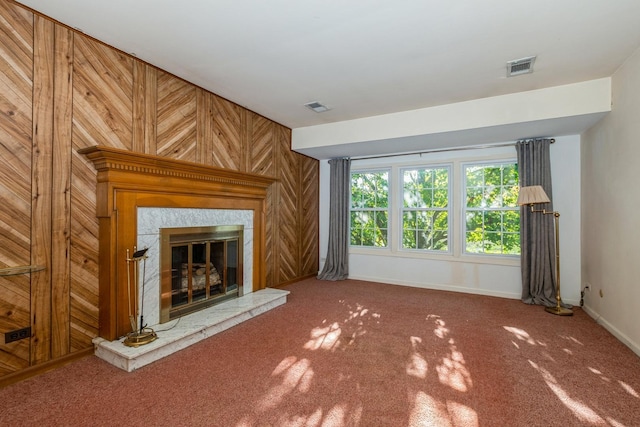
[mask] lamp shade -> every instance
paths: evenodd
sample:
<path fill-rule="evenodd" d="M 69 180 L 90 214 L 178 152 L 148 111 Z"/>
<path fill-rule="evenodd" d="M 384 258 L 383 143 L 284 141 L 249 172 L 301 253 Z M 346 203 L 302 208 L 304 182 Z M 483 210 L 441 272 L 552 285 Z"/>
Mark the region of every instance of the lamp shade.
<path fill-rule="evenodd" d="M 543 188 L 538 185 L 533 186 L 526 186 L 520 188 L 517 202 L 518 205 L 529 205 L 533 204 L 546 203 L 550 202 L 550 200 Z"/>

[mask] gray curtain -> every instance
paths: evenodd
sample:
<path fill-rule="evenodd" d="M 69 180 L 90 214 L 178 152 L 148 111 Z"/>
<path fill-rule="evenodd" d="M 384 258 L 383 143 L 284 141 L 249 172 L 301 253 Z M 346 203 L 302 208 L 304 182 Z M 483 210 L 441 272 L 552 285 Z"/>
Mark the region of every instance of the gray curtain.
<path fill-rule="evenodd" d="M 520 219 L 521 247 L 522 299 L 524 303 L 551 306 L 556 306 L 555 292 L 556 288 L 555 271 L 555 243 L 554 220 L 553 215 L 544 215 L 539 212 L 531 212 L 530 206 L 522 206 Z M 553 201 L 550 162 L 550 139 L 518 141 L 516 147 L 519 172 L 519 182 L 521 187 L 535 185 L 541 185 L 551 201 Z M 554 209 L 552 203 L 538 204 L 533 209 L 545 209 L 550 212 Z"/>
<path fill-rule="evenodd" d="M 329 280 L 333 281 L 346 279 L 348 275 L 349 221 L 350 185 L 350 159 L 346 158 L 338 158 L 329 160 L 330 170 L 330 202 L 328 247 L 326 261 L 322 271 L 317 278 L 321 280 Z"/>

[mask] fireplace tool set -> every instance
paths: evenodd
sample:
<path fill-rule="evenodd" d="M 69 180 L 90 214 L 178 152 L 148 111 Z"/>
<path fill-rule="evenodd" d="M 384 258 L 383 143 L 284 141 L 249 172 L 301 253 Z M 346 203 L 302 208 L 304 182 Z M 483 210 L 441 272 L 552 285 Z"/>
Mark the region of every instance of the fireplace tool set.
<path fill-rule="evenodd" d="M 126 252 L 128 297 L 129 318 L 131 323 L 132 332 L 128 333 L 124 341 L 124 345 L 131 347 L 136 347 L 147 344 L 157 339 L 157 335 L 153 329 L 147 327 L 144 323 L 143 311 L 144 307 L 144 285 L 146 269 L 146 263 L 148 247 L 137 251 L 134 246 L 134 252 L 130 259 L 129 254 L 129 248 Z M 140 309 L 138 313 L 137 307 L 139 287 L 138 283 L 139 279 L 139 266 L 141 261 L 143 264 L 143 269 Z M 134 275 L 133 286 L 134 286 L 133 297 L 134 304 L 132 306 L 131 284 L 131 265 L 133 264 Z"/>

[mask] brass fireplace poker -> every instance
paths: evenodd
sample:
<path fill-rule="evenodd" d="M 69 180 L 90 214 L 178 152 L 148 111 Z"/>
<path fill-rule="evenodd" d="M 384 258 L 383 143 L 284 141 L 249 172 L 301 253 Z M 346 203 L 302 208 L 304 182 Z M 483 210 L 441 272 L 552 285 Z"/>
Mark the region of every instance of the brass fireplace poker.
<path fill-rule="evenodd" d="M 129 249 L 126 250 L 127 273 L 128 299 L 129 317 L 131 324 L 132 332 L 128 333 L 124 341 L 124 345 L 131 347 L 136 347 L 147 344 L 158 338 L 155 331 L 144 324 L 143 312 L 144 302 L 144 284 L 146 269 L 146 263 L 148 247 L 137 251 L 134 246 L 134 252 L 131 258 L 129 256 Z M 143 264 L 143 272 L 141 296 L 141 307 L 139 313 L 137 309 L 138 305 L 138 291 L 139 265 L 142 260 Z M 133 264 L 134 274 L 134 295 L 133 299 L 135 302 L 132 307 L 131 288 L 131 264 Z"/>

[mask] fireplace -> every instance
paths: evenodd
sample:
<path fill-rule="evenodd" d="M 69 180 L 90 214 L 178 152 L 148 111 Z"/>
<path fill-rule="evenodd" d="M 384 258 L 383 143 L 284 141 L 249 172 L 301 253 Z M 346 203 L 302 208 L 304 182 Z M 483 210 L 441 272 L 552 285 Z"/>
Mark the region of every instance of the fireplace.
<path fill-rule="evenodd" d="M 187 246 L 187 249 L 176 249 L 188 252 L 189 243 L 196 243 L 196 256 L 199 251 L 206 251 L 206 242 L 225 238 L 229 247 L 229 238 L 234 237 L 235 230 L 243 232 L 238 237 L 238 267 L 241 266 L 242 274 L 235 277 L 238 285 L 238 296 L 247 295 L 253 292 L 254 258 L 255 231 L 254 227 L 255 219 L 254 211 L 239 209 L 222 209 L 137 207 L 137 248 L 148 248 L 144 284 L 144 295 L 142 304 L 145 321 L 150 325 L 157 325 L 171 319 L 177 319 L 180 315 L 167 316 L 167 311 L 162 306 L 169 307 L 172 293 L 171 276 L 171 269 L 179 270 L 182 275 L 183 265 L 189 261 L 181 255 L 175 266 L 171 266 L 172 262 L 171 249 L 164 249 L 167 239 L 166 234 L 177 234 L 172 240 L 174 245 L 179 248 Z M 210 276 L 210 282 L 216 280 L 215 276 L 224 268 L 214 262 L 215 272 L 206 273 L 206 266 L 195 266 L 196 270 L 191 273 L 196 276 L 195 288 L 197 302 L 199 297 L 197 288 Z M 206 303 L 200 302 L 203 306 L 194 305 L 194 310 L 234 297 L 233 290 L 228 287 L 226 292 L 232 292 L 229 297 L 214 294 L 214 299 Z M 182 289 L 183 283 L 188 288 L 188 263 L 186 279 L 181 278 L 176 287 Z M 192 312 L 183 305 L 179 315 Z M 197 264 L 205 264 L 205 260 L 201 259 L 191 262 Z M 213 248 L 219 247 L 221 243 L 216 243 Z M 163 254 L 170 257 L 163 260 Z M 194 285 L 192 282 L 192 297 Z"/>
<path fill-rule="evenodd" d="M 99 270 L 99 337 L 112 341 L 132 331 L 129 315 L 132 300 L 145 314 L 145 321 L 151 325 L 159 323 L 160 302 L 159 275 L 159 260 L 155 261 L 158 268 L 151 268 L 154 254 L 159 254 L 159 239 L 154 239 L 156 211 L 172 223 L 162 224 L 159 228 L 171 227 L 244 224 L 243 261 L 243 290 L 245 294 L 265 289 L 267 284 L 267 257 L 266 239 L 267 217 L 267 190 L 276 179 L 268 176 L 219 168 L 108 147 L 95 146 L 77 150 L 93 162 L 97 172 L 96 201 L 97 216 L 99 220 Z M 137 301 L 127 281 L 127 252 L 135 248 L 149 248 L 144 290 L 143 304 Z M 210 212 L 220 212 L 224 216 L 237 211 L 251 213 L 248 221 L 227 222 L 209 218 Z M 188 211 L 191 218 L 176 219 L 174 212 Z M 152 210 L 151 217 L 139 218 L 141 210 Z"/>
<path fill-rule="evenodd" d="M 161 303 L 160 322 L 163 323 L 186 314 L 200 310 L 243 294 L 243 225 L 221 225 L 221 226 L 165 228 L 160 229 L 160 253 Z"/>

